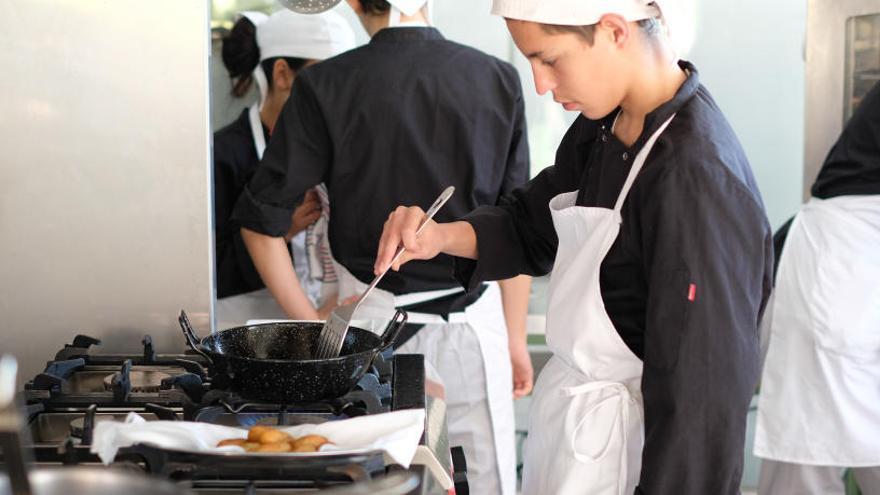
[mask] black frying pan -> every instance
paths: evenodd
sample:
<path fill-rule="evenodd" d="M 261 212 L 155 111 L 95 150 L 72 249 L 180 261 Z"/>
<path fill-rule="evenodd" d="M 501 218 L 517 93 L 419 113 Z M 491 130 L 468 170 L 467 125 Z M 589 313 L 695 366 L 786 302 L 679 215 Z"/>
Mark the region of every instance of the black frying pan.
<path fill-rule="evenodd" d="M 226 329 L 201 339 L 196 335 L 184 311 L 180 313 L 179 322 L 190 347 L 209 361 L 213 378 L 225 382 L 229 389 L 248 399 L 284 404 L 332 399 L 351 391 L 370 366 L 377 354 L 391 346 L 407 320 L 406 312 L 398 310 L 381 337 L 363 329 L 350 326 L 339 357 L 328 359 L 313 359 L 323 322 L 289 322 L 252 325 Z"/>

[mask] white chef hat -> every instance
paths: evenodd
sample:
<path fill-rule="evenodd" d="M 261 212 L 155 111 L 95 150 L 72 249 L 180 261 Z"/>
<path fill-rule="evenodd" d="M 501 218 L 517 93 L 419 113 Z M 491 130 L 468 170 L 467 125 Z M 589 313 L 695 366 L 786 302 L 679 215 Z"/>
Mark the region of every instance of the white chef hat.
<path fill-rule="evenodd" d="M 649 0 L 493 0 L 492 13 L 506 18 L 555 25 L 582 26 L 597 24 L 603 15 L 611 13 L 620 15 L 628 21 L 636 21 L 659 16 L 660 11 L 655 1 Z"/>
<path fill-rule="evenodd" d="M 329 11 L 317 14 L 298 14 L 283 8 L 274 13 L 264 22 L 257 26 L 257 40 L 261 54 L 261 61 L 275 57 L 294 57 L 306 59 L 321 60 L 329 58 L 355 47 L 355 35 L 349 24 L 341 15 L 334 11 Z"/>
<path fill-rule="evenodd" d="M 675 49 L 680 55 L 688 51 L 693 40 L 693 0 L 493 0 L 492 13 L 506 18 L 554 25 L 585 26 L 598 23 L 602 16 L 609 13 L 618 14 L 628 21 L 638 21 L 662 16 Z"/>
<path fill-rule="evenodd" d="M 256 38 L 260 51 L 260 62 L 275 57 L 292 57 L 313 60 L 322 60 L 332 57 L 355 47 L 355 35 L 348 22 L 339 14 L 333 11 L 329 11 L 317 14 L 299 14 L 283 8 L 261 22 L 246 13 L 241 13 L 257 26 Z M 265 100 L 268 88 L 267 77 L 259 63 L 254 71 L 254 76 L 261 93 L 261 104 Z"/>

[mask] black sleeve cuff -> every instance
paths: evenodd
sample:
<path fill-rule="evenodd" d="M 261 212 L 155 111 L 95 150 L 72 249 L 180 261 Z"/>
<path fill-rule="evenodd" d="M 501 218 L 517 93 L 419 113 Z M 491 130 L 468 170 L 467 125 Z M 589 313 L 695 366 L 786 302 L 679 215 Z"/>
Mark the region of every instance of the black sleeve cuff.
<path fill-rule="evenodd" d="M 456 279 L 465 289 L 469 293 L 480 285 L 480 281 L 474 277 L 475 271 L 477 267 L 477 261 L 466 258 L 454 257 L 453 260 L 454 276 Z"/>
<path fill-rule="evenodd" d="M 231 219 L 240 226 L 259 233 L 273 237 L 283 237 L 291 227 L 291 216 L 294 210 L 265 203 L 254 197 L 247 185 L 236 203 Z"/>

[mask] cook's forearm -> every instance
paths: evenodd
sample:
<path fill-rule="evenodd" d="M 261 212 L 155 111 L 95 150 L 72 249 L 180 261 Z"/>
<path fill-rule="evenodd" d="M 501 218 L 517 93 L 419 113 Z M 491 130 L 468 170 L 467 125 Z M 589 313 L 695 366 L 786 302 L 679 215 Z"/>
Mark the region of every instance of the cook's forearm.
<path fill-rule="evenodd" d="M 531 276 L 521 275 L 513 278 L 499 281 L 501 293 L 503 309 L 508 331 L 508 339 L 510 347 L 526 346 L 526 323 L 531 283 Z"/>
<path fill-rule="evenodd" d="M 456 222 L 438 224 L 442 232 L 443 238 L 443 245 L 442 252 L 454 256 L 471 259 L 478 259 L 477 241 L 476 234 L 473 227 L 470 223 L 462 221 Z"/>
<path fill-rule="evenodd" d="M 318 313 L 309 300 L 301 286 L 294 270 L 284 239 L 280 237 L 272 237 L 242 227 L 242 237 L 257 270 L 266 286 L 287 316 L 294 319 L 318 319 Z"/>

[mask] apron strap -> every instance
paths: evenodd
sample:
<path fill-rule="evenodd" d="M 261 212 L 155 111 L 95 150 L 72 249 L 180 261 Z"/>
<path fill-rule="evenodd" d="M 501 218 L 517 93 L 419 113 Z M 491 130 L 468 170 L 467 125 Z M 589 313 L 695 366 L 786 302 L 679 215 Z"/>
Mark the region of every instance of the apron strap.
<path fill-rule="evenodd" d="M 613 389 L 616 393 L 597 402 L 582 416 L 571 435 L 570 442 L 571 449 L 576 459 L 584 463 L 595 463 L 600 461 L 611 451 L 612 438 L 615 434 L 615 430 L 619 430 L 622 437 L 622 445 L 620 451 L 620 473 L 618 477 L 618 495 L 624 494 L 627 479 L 628 445 L 629 405 L 633 400 L 628 388 L 623 383 L 608 381 L 596 381 L 573 387 L 565 387 L 561 390 L 568 398 L 607 388 Z M 594 456 L 590 454 L 580 452 L 577 447 L 578 432 L 588 423 L 593 413 L 603 406 L 612 401 L 618 402 L 612 429 L 608 436 L 606 443 L 601 452 Z"/>
<path fill-rule="evenodd" d="M 254 103 L 249 109 L 249 121 L 251 128 L 253 141 L 255 146 L 258 160 L 261 160 L 266 148 L 266 143 L 259 111 L 259 104 Z"/>
<path fill-rule="evenodd" d="M 389 22 L 388 27 L 392 28 L 400 26 L 422 26 L 427 27 L 432 20 L 433 12 L 433 0 L 427 0 L 419 6 L 419 10 L 427 5 L 426 12 L 427 23 L 423 22 L 408 22 L 404 24 L 401 23 L 401 19 L 403 14 L 402 10 L 398 6 L 398 2 L 392 0 L 389 2 L 391 6 L 389 14 Z"/>
<path fill-rule="evenodd" d="M 454 287 L 454 288 L 439 290 L 419 292 L 399 295 L 394 295 L 394 303 L 395 307 L 410 306 L 438 299 L 451 295 L 464 292 L 464 287 Z"/>
<path fill-rule="evenodd" d="M 676 115 L 674 113 L 662 124 L 648 140 L 635 157 L 634 161 L 625 183 L 615 204 L 614 211 L 619 214 L 623 204 L 638 174 L 642 168 L 648 156 L 656 141 Z"/>

